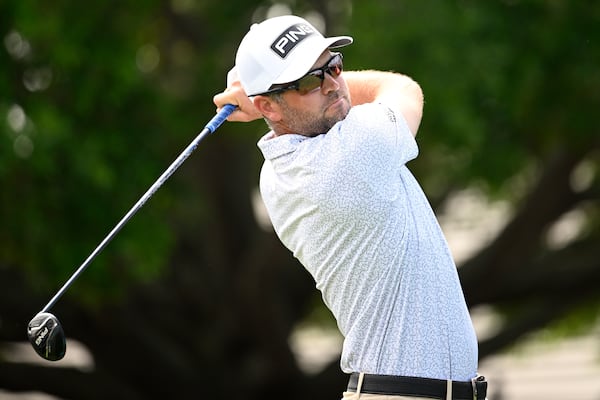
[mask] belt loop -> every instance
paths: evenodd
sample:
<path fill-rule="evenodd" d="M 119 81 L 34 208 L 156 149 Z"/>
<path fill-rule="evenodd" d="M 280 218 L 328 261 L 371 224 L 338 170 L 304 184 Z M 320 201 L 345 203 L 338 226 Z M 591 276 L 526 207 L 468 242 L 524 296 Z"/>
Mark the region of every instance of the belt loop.
<path fill-rule="evenodd" d="M 478 380 L 479 376 L 480 375 L 476 375 L 475 377 L 471 379 L 472 388 L 473 396 L 473 400 L 477 400 L 478 393 L 477 388 L 476 381 Z"/>
<path fill-rule="evenodd" d="M 356 399 L 359 400 L 360 398 L 361 391 L 364 378 L 364 374 L 365 375 L 363 372 L 359 373 L 359 374 L 356 391 L 356 395 L 357 395 Z"/>
<path fill-rule="evenodd" d="M 447 381 L 447 387 L 446 400 L 452 400 L 452 389 L 453 389 L 452 385 L 452 381 L 453 380 L 449 379 Z"/>

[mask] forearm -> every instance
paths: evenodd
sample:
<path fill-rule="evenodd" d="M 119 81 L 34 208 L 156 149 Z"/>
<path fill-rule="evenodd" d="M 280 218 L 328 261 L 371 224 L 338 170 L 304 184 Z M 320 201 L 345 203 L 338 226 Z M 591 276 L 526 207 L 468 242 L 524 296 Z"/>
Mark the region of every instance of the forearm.
<path fill-rule="evenodd" d="M 352 104 L 357 105 L 374 102 L 381 102 L 401 112 L 407 121 L 412 133 L 416 135 L 422 117 L 423 101 L 423 93 L 420 86 L 412 79 L 406 75 L 389 72 L 369 70 L 363 71 L 345 71 L 343 75 L 349 88 Z"/>

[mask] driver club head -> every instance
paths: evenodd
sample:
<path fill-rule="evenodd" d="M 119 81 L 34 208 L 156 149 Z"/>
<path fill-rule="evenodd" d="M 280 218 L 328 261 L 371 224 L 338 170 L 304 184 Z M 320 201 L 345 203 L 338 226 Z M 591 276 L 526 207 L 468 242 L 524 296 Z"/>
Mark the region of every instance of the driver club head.
<path fill-rule="evenodd" d="M 54 361 L 60 360 L 64 357 L 66 350 L 66 338 L 60 322 L 53 314 L 45 312 L 40 312 L 29 322 L 27 332 L 28 338 L 34 349 L 41 357 L 47 360 Z"/>

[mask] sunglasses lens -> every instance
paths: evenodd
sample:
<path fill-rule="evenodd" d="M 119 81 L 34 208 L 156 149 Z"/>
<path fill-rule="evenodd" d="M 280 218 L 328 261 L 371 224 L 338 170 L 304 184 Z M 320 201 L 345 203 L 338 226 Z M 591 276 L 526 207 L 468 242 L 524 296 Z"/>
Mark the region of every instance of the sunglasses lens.
<path fill-rule="evenodd" d="M 335 55 L 325 67 L 311 72 L 299 80 L 297 88 L 300 94 L 304 95 L 320 87 L 325 77 L 326 72 L 336 79 L 341 74 L 343 67 L 342 59 L 341 55 Z"/>
<path fill-rule="evenodd" d="M 305 76 L 298 81 L 298 92 L 303 95 L 308 93 L 319 87 L 320 87 L 322 81 L 321 76 L 323 76 L 321 71 L 317 71 L 313 74 L 310 74 Z"/>
<path fill-rule="evenodd" d="M 272 92 L 279 92 L 292 89 L 297 90 L 302 96 L 320 87 L 325 79 L 325 74 L 330 74 L 333 78 L 337 78 L 343 71 L 343 58 L 340 52 L 333 56 L 329 61 L 326 66 L 311 71 L 298 80 L 287 85 L 271 89 Z"/>
<path fill-rule="evenodd" d="M 341 73 L 343 69 L 343 65 L 341 57 L 337 54 L 332 61 L 328 64 L 327 72 L 334 77 L 338 77 Z"/>

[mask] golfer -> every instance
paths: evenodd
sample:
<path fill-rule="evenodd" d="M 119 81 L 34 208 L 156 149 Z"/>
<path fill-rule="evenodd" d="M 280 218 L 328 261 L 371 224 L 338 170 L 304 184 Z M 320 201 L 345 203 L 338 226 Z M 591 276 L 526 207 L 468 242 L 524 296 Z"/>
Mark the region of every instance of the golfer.
<path fill-rule="evenodd" d="M 344 338 L 340 367 L 350 377 L 343 399 L 485 399 L 487 382 L 477 375 L 478 345 L 454 263 L 445 239 L 429 203 L 406 164 L 419 154 L 415 138 L 422 117 L 423 95 L 420 86 L 406 75 L 372 70 L 343 72 L 343 56 L 338 50 L 354 41 L 348 36 L 326 38 L 304 19 L 294 16 L 281 16 L 253 25 L 239 46 L 227 89 L 213 98 L 217 108 L 229 103 L 238 106 L 229 121 L 249 121 L 264 118 L 270 129 L 257 143 L 265 158 L 260 177 L 260 191 L 275 231 L 282 242 L 312 275 Z"/>

